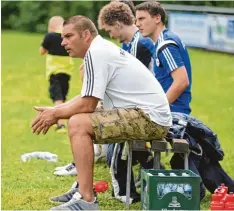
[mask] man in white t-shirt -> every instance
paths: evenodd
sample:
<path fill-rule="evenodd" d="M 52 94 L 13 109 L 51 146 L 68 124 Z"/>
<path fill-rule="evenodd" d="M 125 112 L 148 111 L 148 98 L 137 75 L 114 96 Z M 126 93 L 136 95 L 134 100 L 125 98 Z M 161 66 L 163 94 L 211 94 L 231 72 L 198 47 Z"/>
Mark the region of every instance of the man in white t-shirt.
<path fill-rule="evenodd" d="M 71 200 L 65 204 L 55 207 L 54 210 L 65 209 L 98 209 L 98 203 L 93 192 L 93 141 L 100 144 L 113 142 L 116 143 L 126 140 L 145 140 L 160 139 L 166 135 L 172 121 L 169 105 L 165 94 L 159 83 L 141 62 L 131 55 L 114 44 L 104 39 L 99 35 L 95 26 L 91 20 L 83 16 L 73 16 L 64 22 L 64 28 L 62 33 L 63 45 L 71 57 L 84 58 L 84 75 L 83 84 L 80 96 L 77 96 L 70 101 L 61 105 L 53 107 L 35 107 L 36 110 L 40 112 L 31 125 L 33 133 L 40 134 L 41 132 L 45 134 L 51 126 L 57 122 L 57 119 L 69 119 L 68 126 L 70 140 L 75 163 L 78 170 L 79 187 Z M 103 100 L 104 110 L 95 111 L 97 105 L 99 100 Z"/>

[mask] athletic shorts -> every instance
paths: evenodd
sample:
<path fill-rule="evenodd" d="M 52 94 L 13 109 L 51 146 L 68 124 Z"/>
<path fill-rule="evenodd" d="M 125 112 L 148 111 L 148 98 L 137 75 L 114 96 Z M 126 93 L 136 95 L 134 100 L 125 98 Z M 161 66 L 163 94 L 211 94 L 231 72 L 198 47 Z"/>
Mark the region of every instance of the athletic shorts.
<path fill-rule="evenodd" d="M 69 85 L 70 75 L 64 73 L 60 73 L 58 74 L 53 74 L 50 76 L 49 83 L 50 81 L 49 89 L 50 97 L 53 101 L 54 102 L 60 100 L 65 101 L 66 99 L 67 93 L 68 95 Z"/>
<path fill-rule="evenodd" d="M 169 127 L 159 125 L 155 122 L 151 121 L 149 115 L 142 110 L 138 108 L 134 108 L 132 109 L 119 109 L 101 110 L 97 110 L 93 113 L 89 114 L 91 119 L 94 132 L 95 133 L 94 142 L 96 144 L 120 143 L 131 140 L 159 140 L 166 136 L 169 129 Z"/>

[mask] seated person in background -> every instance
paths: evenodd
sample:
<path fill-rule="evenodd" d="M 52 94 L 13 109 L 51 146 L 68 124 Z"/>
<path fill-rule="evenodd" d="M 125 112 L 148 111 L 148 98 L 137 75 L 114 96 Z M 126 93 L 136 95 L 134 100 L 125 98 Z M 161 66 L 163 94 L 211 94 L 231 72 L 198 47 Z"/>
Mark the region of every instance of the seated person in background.
<path fill-rule="evenodd" d="M 192 72 L 189 55 L 185 44 L 181 41 L 179 37 L 172 32 L 166 28 L 165 24 L 166 18 L 166 13 L 164 9 L 159 2 L 152 1 L 148 1 L 137 5 L 136 8 L 136 25 L 140 30 L 143 36 L 149 37 L 153 40 L 155 44 L 154 57 L 154 70 L 155 76 L 161 85 L 165 92 L 170 105 L 171 112 L 178 112 L 188 114 L 190 114 L 191 110 L 190 106 L 191 98 Z"/>

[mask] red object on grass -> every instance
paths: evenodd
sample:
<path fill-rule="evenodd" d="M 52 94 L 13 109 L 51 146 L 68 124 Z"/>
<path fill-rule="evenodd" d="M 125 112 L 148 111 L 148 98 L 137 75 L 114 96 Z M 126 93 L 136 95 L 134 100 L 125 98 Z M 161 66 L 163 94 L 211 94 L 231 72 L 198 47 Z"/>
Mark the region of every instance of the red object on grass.
<path fill-rule="evenodd" d="M 210 204 L 210 210 L 234 210 L 234 196 L 233 192 L 227 193 L 228 191 L 228 186 L 227 188 L 224 184 L 220 184 L 222 185 L 220 186 L 215 190 L 214 194 L 212 194 L 212 200 Z"/>
<path fill-rule="evenodd" d="M 211 201 L 210 206 L 210 210 L 224 210 L 224 202 L 220 201 Z"/>
<path fill-rule="evenodd" d="M 218 193 L 214 193 L 213 195 L 212 193 L 212 201 L 221 201 L 223 197 L 222 195 Z"/>
<path fill-rule="evenodd" d="M 96 192 L 106 192 L 104 191 L 108 190 L 108 182 L 104 181 L 99 181 L 93 184 L 93 185 Z"/>
<path fill-rule="evenodd" d="M 230 192 L 227 197 L 225 206 L 225 210 L 234 210 L 234 196 L 233 192 Z"/>

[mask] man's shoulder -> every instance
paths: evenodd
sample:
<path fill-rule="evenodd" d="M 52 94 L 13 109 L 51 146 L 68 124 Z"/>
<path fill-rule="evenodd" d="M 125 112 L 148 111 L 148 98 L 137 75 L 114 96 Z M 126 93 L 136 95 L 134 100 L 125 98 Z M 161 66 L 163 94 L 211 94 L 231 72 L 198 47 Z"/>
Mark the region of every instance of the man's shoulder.
<path fill-rule="evenodd" d="M 146 48 L 153 56 L 154 49 L 155 51 L 155 46 L 153 42 L 150 38 L 145 37 L 141 37 L 143 38 L 139 39 L 138 44 L 138 50 L 140 51 L 142 50 L 144 52 Z"/>
<path fill-rule="evenodd" d="M 94 40 L 94 41 L 91 45 L 89 49 L 89 52 L 92 54 L 96 54 L 100 57 L 98 58 L 102 58 L 102 56 L 107 56 L 116 51 L 119 51 L 120 47 L 119 47 L 110 41 L 105 39 L 100 36 L 98 38 Z"/>
<path fill-rule="evenodd" d="M 161 39 L 161 41 L 165 41 L 170 40 L 174 41 L 178 43 L 182 41 L 181 40 L 178 35 L 177 35 L 171 31 L 170 30 L 166 30 L 163 34 L 163 39 Z"/>
<path fill-rule="evenodd" d="M 154 45 L 153 41 L 151 41 L 153 40 L 148 37 L 145 37 L 141 36 L 138 41 L 138 43 L 142 44 L 148 47 L 153 47 Z"/>

